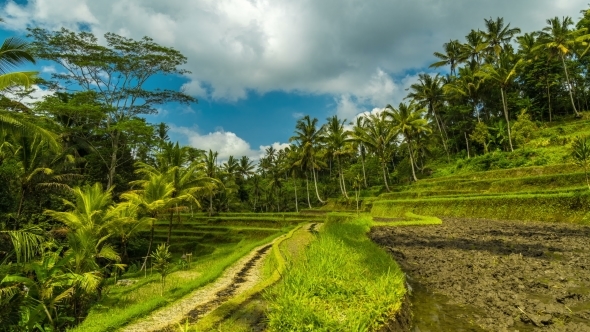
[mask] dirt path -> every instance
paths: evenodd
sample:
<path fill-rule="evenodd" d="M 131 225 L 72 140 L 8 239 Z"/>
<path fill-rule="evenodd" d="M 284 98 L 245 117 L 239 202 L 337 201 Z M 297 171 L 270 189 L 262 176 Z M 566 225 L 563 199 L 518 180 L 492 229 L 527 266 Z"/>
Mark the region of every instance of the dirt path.
<path fill-rule="evenodd" d="M 196 321 L 203 316 L 212 311 L 231 298 L 244 292 L 258 283 L 261 279 L 261 269 L 263 261 L 263 257 L 270 251 L 273 243 L 281 238 L 281 236 L 272 242 L 254 249 L 251 253 L 242 258 L 236 263 L 224 271 L 221 277 L 211 284 L 199 289 L 166 307 L 157 310 L 145 318 L 121 329 L 121 331 L 127 332 L 154 331 L 176 331 L 177 324 L 184 322 L 187 318 L 191 323 Z"/>
<path fill-rule="evenodd" d="M 432 307 L 455 307 L 455 311 L 445 310 L 444 315 L 436 316 L 438 327 L 419 327 L 421 331 L 446 331 L 439 319 L 443 318 L 450 322 L 474 322 L 476 326 L 461 331 L 475 331 L 481 328 L 490 331 L 590 331 L 590 227 L 570 224 L 532 223 L 445 218 L 441 226 L 415 227 L 383 227 L 373 228 L 370 237 L 389 251 L 408 275 L 409 280 L 428 290 L 429 301 L 436 302 Z M 414 320 L 429 320 L 424 315 Z M 421 305 L 429 305 L 425 301 Z"/>

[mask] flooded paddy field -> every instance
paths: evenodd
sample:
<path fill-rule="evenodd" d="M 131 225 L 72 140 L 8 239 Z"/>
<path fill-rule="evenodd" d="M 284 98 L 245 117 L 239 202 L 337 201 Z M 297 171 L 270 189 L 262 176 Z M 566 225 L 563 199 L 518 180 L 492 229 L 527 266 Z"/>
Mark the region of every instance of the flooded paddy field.
<path fill-rule="evenodd" d="M 590 227 L 568 224 L 445 218 L 442 225 L 422 227 L 374 227 L 369 236 L 388 251 L 403 268 L 412 292 L 413 331 L 590 331 Z"/>

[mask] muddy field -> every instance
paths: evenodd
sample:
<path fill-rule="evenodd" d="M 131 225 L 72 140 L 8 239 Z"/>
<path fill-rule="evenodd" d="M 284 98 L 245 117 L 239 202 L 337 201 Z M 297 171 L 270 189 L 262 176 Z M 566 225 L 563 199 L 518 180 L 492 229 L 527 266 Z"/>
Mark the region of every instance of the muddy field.
<path fill-rule="evenodd" d="M 482 329 L 489 331 L 590 331 L 590 227 L 566 224 L 514 222 L 445 218 L 442 225 L 422 227 L 380 227 L 372 229 L 370 235 L 373 240 L 388 250 L 407 273 L 410 286 L 414 287 L 417 299 L 412 300 L 416 331 L 477 331 Z"/>

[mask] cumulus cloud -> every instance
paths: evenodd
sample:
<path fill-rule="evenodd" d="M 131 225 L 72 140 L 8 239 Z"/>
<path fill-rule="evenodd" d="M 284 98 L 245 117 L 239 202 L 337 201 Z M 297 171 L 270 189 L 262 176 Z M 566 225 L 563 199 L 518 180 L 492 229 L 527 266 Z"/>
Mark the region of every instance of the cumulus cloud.
<path fill-rule="evenodd" d="M 34 103 L 40 101 L 45 97 L 54 93 L 54 92 L 49 90 L 43 89 L 37 85 L 32 85 L 29 90 L 27 94 L 22 94 L 25 92 L 24 88 L 18 87 L 12 88 L 5 93 L 6 97 L 12 100 L 17 101 L 29 107 L 33 107 Z"/>
<path fill-rule="evenodd" d="M 271 146 L 277 150 L 281 150 L 289 146 L 289 144 L 276 142 L 270 145 L 261 145 L 258 150 L 252 149 L 249 143 L 232 132 L 223 130 L 222 128 L 218 128 L 216 131 L 203 134 L 199 132 L 198 128 L 192 128 L 170 125 L 170 131 L 184 136 L 187 140 L 189 145 L 199 149 L 217 151 L 219 155 L 218 157 L 220 161 L 225 161 L 231 156 L 238 158 L 242 156 L 247 156 L 252 159 L 257 160 L 264 156 L 265 150 Z"/>
<path fill-rule="evenodd" d="M 188 69 L 192 72 L 183 88 L 187 92 L 201 98 L 232 101 L 246 98 L 249 91 L 263 93 L 276 90 L 301 93 L 334 95 L 340 103 L 341 112 L 352 114 L 353 104 L 379 106 L 385 103 L 397 103 L 403 94 L 403 83 L 391 78 L 402 76 L 408 70 L 420 70 L 433 61 L 432 53 L 441 49 L 443 43 L 451 39 L 461 39 L 473 28 L 483 28 L 483 18 L 501 16 L 524 31 L 540 30 L 548 17 L 567 15 L 577 17 L 580 10 L 587 7 L 585 0 L 537 0 L 532 7 L 531 2 L 506 0 L 456 1 L 425 0 L 421 1 L 308 0 L 203 0 L 199 1 L 165 0 L 30 0 L 22 5 L 10 0 L 0 8 L 0 13 L 11 29 L 22 30 L 29 24 L 54 29 L 64 26 L 71 29 L 88 28 L 99 35 L 109 30 L 136 39 L 148 34 L 160 43 L 177 48 L 189 58 Z"/>

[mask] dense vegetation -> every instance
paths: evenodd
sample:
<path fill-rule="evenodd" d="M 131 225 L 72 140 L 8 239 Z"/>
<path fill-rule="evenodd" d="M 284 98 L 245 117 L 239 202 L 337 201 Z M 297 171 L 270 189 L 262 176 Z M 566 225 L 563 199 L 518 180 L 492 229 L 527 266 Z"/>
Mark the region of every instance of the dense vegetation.
<path fill-rule="evenodd" d="M 471 208 L 480 210 L 494 197 L 496 202 L 513 201 L 520 206 L 532 203 L 545 207 L 534 218 L 541 219 L 587 203 L 578 186 L 588 186 L 590 153 L 587 118 L 590 83 L 588 79 L 590 39 L 590 11 L 583 11 L 578 23 L 567 17 L 549 19 L 543 29 L 523 34 L 501 18 L 484 20 L 482 29 L 469 31 L 463 43 L 454 39 L 444 45 L 432 67 L 447 67 L 449 75 L 422 74 L 410 90 L 406 101 L 354 119 L 328 118 L 325 125 L 307 115 L 297 121 L 290 147 L 278 151 L 271 147 L 257 163 L 246 156 L 219 161 L 217 152 L 200 150 L 170 142 L 167 124 L 148 124 L 143 116 L 155 113 L 159 105 L 170 103 L 191 103 L 197 100 L 181 92 L 147 88 L 160 75 L 183 75 L 186 58 L 174 49 L 159 45 L 147 37 L 137 41 L 107 32 L 104 46 L 89 32 L 30 30 L 31 44 L 13 37 L 5 40 L 0 49 L 0 183 L 0 271 L 0 321 L 6 330 L 62 330 L 82 323 L 94 304 L 106 298 L 102 290 L 118 275 L 130 267 L 145 273 L 150 257 L 155 261 L 162 288 L 148 288 L 166 295 L 166 276 L 171 273 L 171 255 L 198 249 L 169 246 L 182 217 L 197 214 L 204 218 L 227 212 L 287 212 L 318 207 L 335 198 L 350 203 L 412 184 L 418 196 L 421 186 L 448 191 L 451 196 L 479 189 L 506 188 L 494 178 L 475 181 L 428 182 L 427 176 L 461 176 L 476 171 L 577 162 L 579 173 L 553 171 L 547 178 L 519 179 L 519 188 L 538 183 L 577 189 L 571 193 L 557 192 L 526 196 L 482 196 L 461 199 L 466 215 Z M 329 253 L 338 255 L 342 246 L 370 246 L 359 239 L 368 226 L 359 222 L 327 227 L 327 233 L 309 250 L 307 262 L 320 279 L 326 270 L 321 265 Z M 444 214 L 447 197 L 419 203 L 406 199 L 404 205 L 383 201 L 375 204 L 374 215 L 402 215 L 420 203 L 426 214 Z M 170 292 L 174 298 L 218 275 L 220 271 L 260 241 L 278 236 L 274 233 L 252 238 L 213 267 L 211 274 Z M 44 81 L 34 72 L 19 72 L 17 66 L 39 60 L 51 61 L 61 69 Z M 16 101 L 30 93 L 33 83 L 55 92 L 30 105 Z M 164 304 L 165 300 L 160 298 L 138 305 L 137 313 L 122 313 L 121 322 Z M 295 269 L 284 282 L 284 301 L 292 301 L 290 287 L 305 279 Z M 270 324 L 289 324 L 277 308 Z M 375 323 L 355 316 L 349 326 L 369 326 Z M 327 293 L 327 301 L 337 301 L 341 290 Z M 386 299 L 393 310 L 400 298 Z M 314 319 L 326 320 L 322 326 L 332 326 L 329 316 Z M 502 218 L 520 212 L 508 209 Z M 313 309 L 300 298 L 301 308 Z M 349 267 L 362 273 L 363 268 Z"/>

